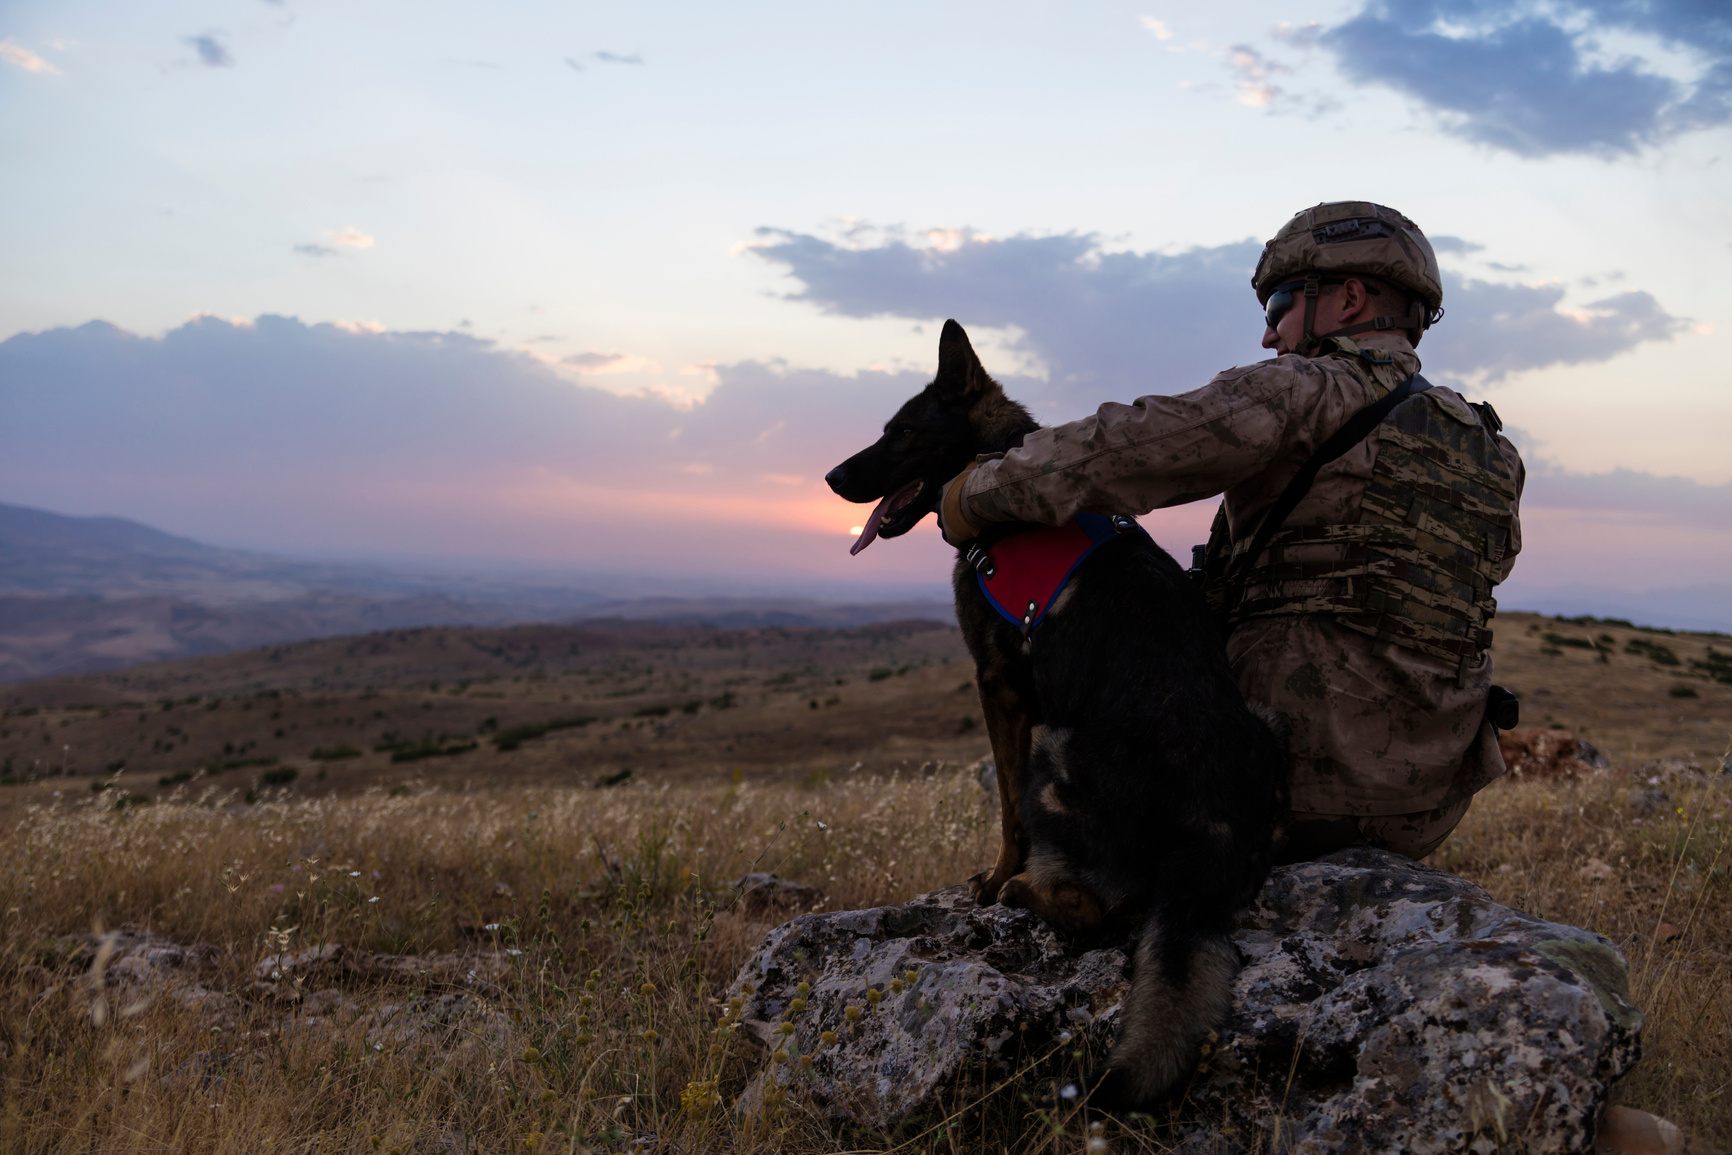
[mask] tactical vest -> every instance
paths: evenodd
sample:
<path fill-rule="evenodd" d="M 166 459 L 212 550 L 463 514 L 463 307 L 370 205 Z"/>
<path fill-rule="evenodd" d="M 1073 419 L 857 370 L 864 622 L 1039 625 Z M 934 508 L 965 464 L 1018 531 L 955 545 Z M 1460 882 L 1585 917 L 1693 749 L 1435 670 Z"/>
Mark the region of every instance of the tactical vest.
<path fill-rule="evenodd" d="M 1474 420 L 1466 420 L 1429 391 L 1398 404 L 1378 428 L 1378 452 L 1356 523 L 1284 529 L 1273 536 L 1263 561 L 1249 569 L 1239 604 L 1225 607 L 1222 583 L 1209 583 L 1229 628 L 1252 618 L 1294 614 L 1327 615 L 1342 627 L 1375 638 L 1379 653 L 1392 644 L 1455 662 L 1458 683 L 1493 640 L 1488 624 L 1496 610 L 1493 573 L 1509 546 L 1517 490 L 1496 440 L 1500 423 L 1488 406 L 1470 405 Z M 1228 548 L 1224 507 L 1211 533 L 1206 568 L 1218 574 L 1231 567 L 1250 546 L 1250 535 Z M 1350 360 L 1356 375 L 1372 375 L 1385 393 L 1391 385 L 1383 365 L 1362 366 Z M 1328 560 L 1301 560 L 1288 554 L 1294 546 L 1334 548 L 1301 550 L 1301 556 L 1325 555 Z"/>

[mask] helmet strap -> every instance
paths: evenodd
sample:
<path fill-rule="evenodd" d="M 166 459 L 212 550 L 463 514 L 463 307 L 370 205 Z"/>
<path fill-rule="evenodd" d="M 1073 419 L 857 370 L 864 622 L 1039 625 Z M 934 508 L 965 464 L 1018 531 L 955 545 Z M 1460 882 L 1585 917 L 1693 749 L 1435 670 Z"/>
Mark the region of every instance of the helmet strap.
<path fill-rule="evenodd" d="M 1367 332 L 1400 330 L 1414 334 L 1421 333 L 1429 327 L 1431 319 L 1423 305 L 1415 301 L 1409 314 L 1403 317 L 1377 317 L 1370 321 L 1341 328 L 1315 338 L 1311 334 L 1311 306 L 1309 302 L 1306 320 L 1306 339 L 1319 341 L 1335 337 L 1354 335 Z"/>
<path fill-rule="evenodd" d="M 1322 340 L 1313 332 L 1317 305 L 1320 292 L 1321 276 L 1316 273 L 1308 273 L 1305 278 L 1304 291 L 1304 300 L 1303 335 L 1296 351 L 1302 356 L 1311 357 L 1317 352 Z"/>

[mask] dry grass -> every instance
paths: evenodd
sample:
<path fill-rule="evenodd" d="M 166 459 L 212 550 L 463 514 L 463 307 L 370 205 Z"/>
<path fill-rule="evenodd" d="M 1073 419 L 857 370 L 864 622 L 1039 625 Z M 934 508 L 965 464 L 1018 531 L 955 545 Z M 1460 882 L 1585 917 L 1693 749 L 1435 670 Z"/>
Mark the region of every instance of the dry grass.
<path fill-rule="evenodd" d="M 961 879 L 980 867 L 995 834 L 990 807 L 966 773 L 819 786 L 535 789 L 273 801 L 241 809 L 214 795 L 119 812 L 90 798 L 34 809 L 3 835 L 0 1019 L 6 1074 L 0 1129 L 7 1151 L 317 1152 L 624 1149 L 634 1137 L 670 1151 L 884 1150 L 900 1137 L 840 1133 L 806 1119 L 798 1105 L 773 1120 L 740 1122 L 725 1110 L 751 1066 L 741 1044 L 718 1028 L 719 998 L 765 928 L 728 909 L 727 879 L 767 868 L 825 888 L 835 908 L 891 902 Z M 1647 1057 L 1618 1094 L 1727 1147 L 1732 1135 L 1723 1107 L 1732 1060 L 1732 912 L 1727 901 L 1732 803 L 1718 784 L 1670 785 L 1676 805 L 1637 824 L 1623 805 L 1630 781 L 1608 775 L 1576 783 L 1503 782 L 1486 793 L 1439 859 L 1509 904 L 1606 933 L 1631 957 L 1636 1000 L 1648 1013 Z M 292 947 L 328 942 L 392 953 L 483 952 L 505 961 L 503 979 L 466 985 L 471 1013 L 442 1027 L 417 1013 L 410 986 L 350 985 L 342 998 L 402 1009 L 396 1030 L 376 1016 L 328 1014 L 320 1026 L 294 1029 L 295 1007 L 250 992 L 255 962 L 286 941 Z M 226 1027 L 170 999 L 81 979 L 58 937 L 98 926 L 147 930 L 220 950 L 212 986 L 238 995 Z M 970 1115 L 963 1131 L 919 1137 L 918 1150 L 1080 1151 L 1088 1135 L 1057 1129 L 1005 1094 Z M 1144 1136 L 1108 1136 L 1119 1150 L 1150 1149 Z M 1682 932 L 1661 943 L 1662 921 Z"/>

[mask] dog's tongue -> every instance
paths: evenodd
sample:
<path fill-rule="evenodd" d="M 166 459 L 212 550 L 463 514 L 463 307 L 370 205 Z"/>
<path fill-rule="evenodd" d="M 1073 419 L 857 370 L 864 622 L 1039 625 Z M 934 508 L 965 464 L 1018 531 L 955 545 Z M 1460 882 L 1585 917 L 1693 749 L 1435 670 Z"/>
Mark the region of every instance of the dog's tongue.
<path fill-rule="evenodd" d="M 885 518 L 907 507 L 920 492 L 923 483 L 917 480 L 884 498 L 873 511 L 860 534 L 850 549 L 851 556 L 856 554 L 874 541 Z"/>

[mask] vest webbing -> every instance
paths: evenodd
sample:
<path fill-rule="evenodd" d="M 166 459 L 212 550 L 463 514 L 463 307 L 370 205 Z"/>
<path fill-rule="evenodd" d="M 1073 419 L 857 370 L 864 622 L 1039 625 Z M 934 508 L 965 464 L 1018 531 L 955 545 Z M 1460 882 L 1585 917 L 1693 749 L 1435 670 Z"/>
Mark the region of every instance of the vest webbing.
<path fill-rule="evenodd" d="M 1231 625 L 1251 618 L 1292 614 L 1327 615 L 1344 628 L 1393 644 L 1456 662 L 1460 676 L 1490 644 L 1495 568 L 1508 546 L 1517 494 L 1494 435 L 1476 406 L 1472 423 L 1452 412 L 1441 397 L 1421 392 L 1400 403 L 1378 427 L 1378 452 L 1356 523 L 1286 529 L 1273 536 L 1261 562 L 1248 570 L 1244 596 L 1228 611 Z M 1233 561 L 1251 545 L 1245 541 L 1236 544 Z"/>

